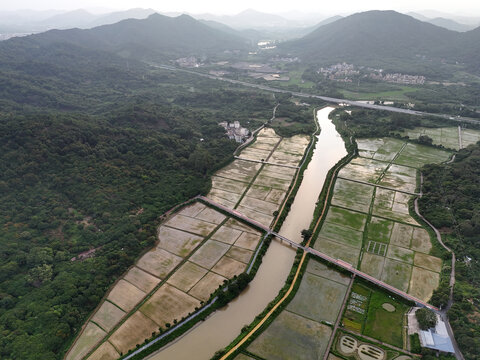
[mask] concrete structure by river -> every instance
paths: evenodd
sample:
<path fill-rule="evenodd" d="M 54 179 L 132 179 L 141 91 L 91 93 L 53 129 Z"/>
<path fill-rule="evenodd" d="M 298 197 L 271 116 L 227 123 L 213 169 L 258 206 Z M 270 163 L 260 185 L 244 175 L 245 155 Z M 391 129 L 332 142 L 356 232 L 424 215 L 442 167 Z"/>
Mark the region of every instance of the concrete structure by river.
<path fill-rule="evenodd" d="M 295 254 L 295 250 L 285 244 L 273 240 L 254 279 L 246 290 L 236 299 L 227 306 L 213 314 L 176 341 L 168 346 L 151 355 L 147 359 L 159 360 L 182 359 L 210 359 L 216 351 L 225 347 L 240 333 L 243 326 L 251 323 L 254 319 L 275 297 L 283 286 L 293 264 Z M 304 174 L 303 180 L 288 215 L 279 231 L 280 235 L 301 243 L 301 230 L 308 228 L 313 216 L 314 209 L 329 169 L 347 154 L 344 143 L 328 116 L 334 108 L 328 107 L 318 111 L 317 116 L 321 131 L 316 144 L 312 158 Z"/>

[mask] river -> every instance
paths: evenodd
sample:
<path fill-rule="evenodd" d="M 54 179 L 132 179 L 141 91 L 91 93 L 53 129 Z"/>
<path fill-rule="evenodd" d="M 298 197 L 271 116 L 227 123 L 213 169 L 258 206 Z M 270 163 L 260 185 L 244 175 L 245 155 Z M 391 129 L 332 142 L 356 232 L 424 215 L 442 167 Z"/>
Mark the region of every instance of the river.
<path fill-rule="evenodd" d="M 266 253 L 255 277 L 244 292 L 236 299 L 220 310 L 216 312 L 174 342 L 146 358 L 153 360 L 189 359 L 208 360 L 213 356 L 216 351 L 225 347 L 240 333 L 243 326 L 251 323 L 258 314 L 262 312 L 269 302 L 273 300 L 283 286 L 293 264 L 295 253 L 294 249 L 274 240 Z M 342 158 L 347 154 L 343 141 L 328 116 L 334 108 L 328 107 L 318 110 L 317 117 L 321 130 L 316 143 L 312 158 L 304 174 L 303 179 L 289 213 L 280 230 L 280 234 L 296 242 L 301 242 L 301 231 L 309 227 L 318 197 L 322 189 L 328 171 Z"/>

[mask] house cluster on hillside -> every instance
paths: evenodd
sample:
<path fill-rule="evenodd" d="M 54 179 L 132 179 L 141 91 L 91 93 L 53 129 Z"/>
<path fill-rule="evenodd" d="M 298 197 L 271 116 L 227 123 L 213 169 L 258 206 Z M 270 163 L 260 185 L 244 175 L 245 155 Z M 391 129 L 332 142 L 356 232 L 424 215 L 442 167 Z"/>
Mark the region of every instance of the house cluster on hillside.
<path fill-rule="evenodd" d="M 326 68 L 321 67 L 317 72 L 320 73 L 331 80 L 339 81 L 344 82 L 352 82 L 351 77 L 359 75 L 360 71 L 355 69 L 355 65 L 343 62 L 338 64 L 332 65 Z"/>
<path fill-rule="evenodd" d="M 239 143 L 240 143 L 244 142 L 249 135 L 249 131 L 247 128 L 241 127 L 240 122 L 238 121 L 234 121 L 233 123 L 229 123 L 225 121 L 218 124 L 223 127 L 226 131 L 229 138 L 229 139 L 234 140 Z"/>
<path fill-rule="evenodd" d="M 370 75 L 371 79 L 380 80 L 393 83 L 406 84 L 421 85 L 425 83 L 425 77 L 417 75 L 410 75 L 398 73 L 394 73 L 392 74 L 388 73 L 384 75 L 380 71 L 380 73 Z"/>

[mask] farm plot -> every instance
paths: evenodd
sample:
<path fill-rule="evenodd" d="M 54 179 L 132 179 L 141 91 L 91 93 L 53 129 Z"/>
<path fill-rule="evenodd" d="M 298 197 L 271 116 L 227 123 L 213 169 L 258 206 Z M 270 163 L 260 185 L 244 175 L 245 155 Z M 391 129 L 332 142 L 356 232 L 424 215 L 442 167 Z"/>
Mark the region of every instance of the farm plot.
<path fill-rule="evenodd" d="M 347 286 L 345 283 L 339 283 L 307 271 L 303 277 L 299 288 L 293 299 L 287 307 L 287 310 L 303 317 L 319 322 L 326 321 L 334 323 L 338 315 L 344 298 L 346 294 Z"/>
<path fill-rule="evenodd" d="M 88 356 L 88 360 L 114 360 L 119 359 L 120 355 L 115 349 L 110 342 L 106 341 L 101 345 L 99 347 L 89 358 Z"/>
<path fill-rule="evenodd" d="M 386 187 L 411 193 L 415 193 L 416 183 L 416 169 L 398 165 L 392 164 L 387 170 L 385 174 L 380 181 L 379 184 Z"/>
<path fill-rule="evenodd" d="M 168 280 L 167 283 L 187 293 L 200 279 L 206 275 L 208 271 L 200 266 L 193 263 L 188 261 L 180 267 Z"/>
<path fill-rule="evenodd" d="M 309 136 L 299 135 L 292 136 L 294 137 L 284 139 L 280 142 L 279 146 L 275 149 L 270 158 L 269 162 L 285 165 L 294 166 L 298 166 L 308 145 L 310 141 Z"/>
<path fill-rule="evenodd" d="M 438 145 L 442 145 L 447 148 L 458 150 L 459 148 L 458 127 L 433 128 L 415 127 L 417 128 L 405 130 L 400 134 L 403 136 L 407 136 L 411 139 L 417 139 L 421 136 L 428 136 L 433 140 L 433 144 Z"/>
<path fill-rule="evenodd" d="M 322 359 L 327 344 L 331 334 L 331 328 L 322 324 L 287 311 L 283 311 L 263 333 L 249 346 L 247 350 L 252 353 L 263 358 L 271 360 L 310 360 L 314 359 L 318 360 Z"/>
<path fill-rule="evenodd" d="M 385 258 L 382 253 L 382 255 L 378 255 L 367 252 L 364 252 L 361 263 L 360 270 L 380 280 L 385 262 Z"/>
<path fill-rule="evenodd" d="M 67 360 L 79 360 L 83 358 L 90 350 L 92 348 L 101 341 L 106 334 L 107 333 L 95 324 L 90 321 L 86 326 L 82 333 L 81 337 L 78 338 L 69 352 L 66 357 Z"/>
<path fill-rule="evenodd" d="M 160 279 L 149 274 L 134 265 L 128 272 L 124 277 L 124 279 L 146 293 L 150 292 L 160 281 Z"/>
<path fill-rule="evenodd" d="M 241 152 L 241 158 L 246 159 L 258 161 L 265 161 L 269 156 L 271 152 L 271 150 L 264 150 L 260 148 L 254 148 L 250 146 L 245 149 Z"/>
<path fill-rule="evenodd" d="M 373 215 L 390 219 L 418 226 L 419 224 L 409 215 L 408 202 L 411 196 L 392 190 L 377 188 L 373 208 Z"/>
<path fill-rule="evenodd" d="M 361 333 L 362 333 L 367 313 L 369 300 L 371 295 L 371 290 L 365 286 L 361 285 L 357 282 L 355 282 L 352 287 L 351 291 L 344 314 L 342 321 L 343 326 L 348 329 Z"/>
<path fill-rule="evenodd" d="M 253 162 L 243 160 L 239 159 L 235 159 L 234 161 L 225 167 L 215 173 L 215 176 L 244 182 L 249 183 L 261 167 L 261 164 Z"/>
<path fill-rule="evenodd" d="M 198 299 L 203 301 L 207 301 L 213 291 L 216 290 L 227 279 L 213 272 L 209 272 L 190 290 L 188 294 Z"/>
<path fill-rule="evenodd" d="M 209 269 L 214 266 L 217 261 L 227 252 L 230 246 L 227 244 L 210 239 L 204 244 L 194 253 L 190 259 L 192 262 L 205 268 Z"/>
<path fill-rule="evenodd" d="M 340 259 L 356 267 L 360 253 L 360 248 L 350 246 L 330 240 L 330 239 L 319 236 L 316 240 L 314 244 L 313 248 L 322 252 L 326 254 L 335 259 Z"/>
<path fill-rule="evenodd" d="M 414 266 L 412 273 L 412 276 L 410 282 L 410 286 L 409 293 L 414 296 L 427 302 L 431 297 L 434 291 L 438 286 L 440 277 L 438 273 Z"/>
<path fill-rule="evenodd" d="M 212 271 L 224 277 L 229 278 L 233 278 L 236 274 L 237 276 L 245 270 L 245 264 L 230 257 L 224 255 L 217 263 L 212 269 Z"/>
<path fill-rule="evenodd" d="M 385 170 L 389 163 L 359 157 L 354 159 L 348 164 L 339 171 L 339 177 L 346 179 L 357 180 L 371 183 L 375 183 L 379 178 Z"/>
<path fill-rule="evenodd" d="M 159 247 L 180 257 L 184 257 L 190 253 L 195 247 L 199 245 L 203 238 L 202 236 L 192 234 L 187 232 L 172 228 L 162 225 L 159 230 L 159 236 L 158 234 L 159 243 Z"/>
<path fill-rule="evenodd" d="M 146 293 L 142 291 L 136 287 L 125 280 L 121 279 L 114 287 L 110 292 L 106 300 L 108 300 L 122 309 L 127 312 L 131 310 L 136 304 L 142 300 Z"/>
<path fill-rule="evenodd" d="M 438 163 L 447 161 L 451 157 L 451 152 L 423 145 L 408 143 L 404 149 L 394 161 L 395 164 L 404 165 L 419 168 L 426 164 Z"/>
<path fill-rule="evenodd" d="M 406 292 L 408 290 L 412 269 L 412 265 L 408 264 L 392 259 L 386 258 L 382 274 L 381 280 L 386 283 L 393 286 L 398 289 Z"/>
<path fill-rule="evenodd" d="M 155 276 L 161 279 L 165 278 L 183 259 L 167 251 L 160 248 L 157 248 L 146 253 L 137 263 L 137 267 L 138 267 Z"/>
<path fill-rule="evenodd" d="M 469 145 L 474 144 L 479 141 L 480 141 L 480 132 L 479 130 L 469 129 L 463 129 L 461 130 L 462 138 L 462 146 L 465 147 Z"/>
<path fill-rule="evenodd" d="M 354 182 L 339 178 L 335 182 L 334 192 L 331 204 L 367 213 L 369 209 L 372 199 L 374 187 L 364 184 Z"/>
<path fill-rule="evenodd" d="M 390 220 L 376 217 L 372 217 L 370 221 L 367 226 L 367 237 L 371 240 L 377 242 L 384 243 L 388 244 L 390 240 L 393 228 L 394 228 L 394 222 Z"/>
<path fill-rule="evenodd" d="M 91 321 L 98 325 L 104 330 L 108 332 L 124 317 L 126 313 L 118 307 L 110 302 L 106 300 L 92 318 Z"/>
<path fill-rule="evenodd" d="M 182 215 L 183 214 L 179 214 L 168 220 L 165 224 L 166 226 L 175 228 L 184 231 L 203 236 L 206 236 L 215 229 L 217 225 L 212 223 L 208 222 Z"/>
<path fill-rule="evenodd" d="M 401 149 L 404 143 L 404 141 L 392 138 L 371 138 L 369 139 L 357 139 L 358 148 L 361 156 L 377 160 L 385 161 L 390 162 L 395 156 Z"/>

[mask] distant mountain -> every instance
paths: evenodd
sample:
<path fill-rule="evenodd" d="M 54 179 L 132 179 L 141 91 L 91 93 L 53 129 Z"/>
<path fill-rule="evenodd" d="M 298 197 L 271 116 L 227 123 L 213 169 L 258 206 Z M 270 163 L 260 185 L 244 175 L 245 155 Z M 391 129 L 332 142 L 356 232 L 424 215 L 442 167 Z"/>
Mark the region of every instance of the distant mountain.
<path fill-rule="evenodd" d="M 201 55 L 211 55 L 221 53 L 226 50 L 246 50 L 248 45 L 246 40 L 238 36 L 217 30 L 198 21 L 187 15 L 183 15 L 173 18 L 157 14 L 152 14 L 145 20 L 129 19 L 110 25 L 106 25 L 86 30 L 75 29 L 67 30 L 53 30 L 21 39 L 7 40 L 9 46 L 19 47 L 25 52 L 41 47 L 45 48 L 62 45 L 74 46 L 92 51 L 108 52 L 129 58 L 140 60 L 164 60 L 182 56 Z"/>
<path fill-rule="evenodd" d="M 89 27 L 94 27 L 104 25 L 113 24 L 121 21 L 127 19 L 145 19 L 149 16 L 155 13 L 155 10 L 151 9 L 135 8 L 130 10 L 114 12 L 110 13 L 97 17 L 94 21 L 89 24 Z"/>
<path fill-rule="evenodd" d="M 35 25 L 51 29 L 81 28 L 87 27 L 91 23 L 98 17 L 82 9 L 72 11 L 55 15 L 39 22 Z"/>
<path fill-rule="evenodd" d="M 450 19 L 439 17 L 437 18 L 431 19 L 426 22 L 428 22 L 437 26 L 438 26 L 454 31 L 461 32 L 465 32 L 471 30 L 472 30 L 476 27 L 471 25 L 462 24 Z"/>
<path fill-rule="evenodd" d="M 278 48 L 295 54 L 307 61 L 350 61 L 356 63 L 368 64 L 403 59 L 415 59 L 419 56 L 429 56 L 438 55 L 441 48 L 446 47 L 457 38 L 457 33 L 415 19 L 409 16 L 392 11 L 370 11 L 352 15 L 319 27 L 313 32 L 298 40 L 284 43 Z"/>
<path fill-rule="evenodd" d="M 298 21 L 288 20 L 280 16 L 256 11 L 249 9 L 235 15 L 228 16 L 226 15 L 220 16 L 209 14 L 198 14 L 193 16 L 198 19 L 216 21 L 224 24 L 235 29 L 264 29 L 279 28 L 294 27 L 298 26 Z"/>
<path fill-rule="evenodd" d="M 334 22 L 343 18 L 343 16 L 338 15 L 334 15 L 336 16 L 333 16 L 323 20 L 319 23 L 315 25 L 315 28 L 319 28 L 320 27 Z"/>

